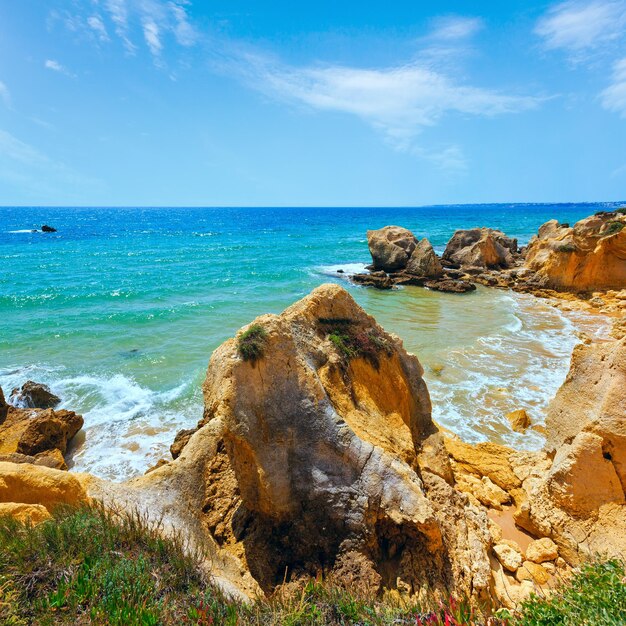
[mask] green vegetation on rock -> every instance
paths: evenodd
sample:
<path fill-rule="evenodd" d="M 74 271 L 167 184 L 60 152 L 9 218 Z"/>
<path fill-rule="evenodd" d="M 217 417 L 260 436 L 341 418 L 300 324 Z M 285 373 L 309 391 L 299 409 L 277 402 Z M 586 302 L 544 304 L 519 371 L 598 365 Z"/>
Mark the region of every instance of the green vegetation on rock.
<path fill-rule="evenodd" d="M 262 357 L 267 338 L 267 331 L 259 324 L 252 324 L 249 328 L 239 335 L 237 342 L 238 351 L 241 357 L 246 361 L 254 362 Z"/>

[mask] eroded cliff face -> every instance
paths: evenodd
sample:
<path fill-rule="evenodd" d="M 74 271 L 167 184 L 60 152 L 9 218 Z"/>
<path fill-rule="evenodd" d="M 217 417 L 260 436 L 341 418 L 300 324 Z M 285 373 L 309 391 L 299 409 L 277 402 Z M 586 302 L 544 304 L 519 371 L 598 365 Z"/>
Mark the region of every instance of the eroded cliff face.
<path fill-rule="evenodd" d="M 537 237 L 533 238 L 527 247 L 525 262 L 526 267 L 536 273 L 536 284 L 547 288 L 565 291 L 581 292 L 607 290 L 618 290 L 626 288 L 626 215 L 616 212 L 605 212 L 588 217 L 578 222 L 573 227 L 561 226 L 555 219 L 541 226 Z"/>

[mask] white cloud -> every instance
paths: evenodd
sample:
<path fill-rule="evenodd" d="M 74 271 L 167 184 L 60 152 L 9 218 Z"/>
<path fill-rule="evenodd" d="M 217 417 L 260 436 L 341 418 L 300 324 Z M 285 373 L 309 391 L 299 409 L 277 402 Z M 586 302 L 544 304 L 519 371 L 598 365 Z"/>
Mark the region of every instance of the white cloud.
<path fill-rule="evenodd" d="M 100 40 L 100 41 L 105 42 L 110 40 L 107 30 L 104 23 L 102 19 L 99 15 L 93 15 L 87 18 L 87 23 L 89 27 L 93 30 Z"/>
<path fill-rule="evenodd" d="M 611 85 L 602 92 L 600 96 L 603 107 L 610 111 L 620 114 L 620 116 L 626 118 L 626 58 L 622 58 L 614 63 L 612 81 Z"/>
<path fill-rule="evenodd" d="M 64 66 L 57 61 L 51 59 L 47 59 L 44 63 L 45 68 L 49 69 L 56 72 L 60 73 L 72 78 L 77 76 L 71 72 Z"/>
<path fill-rule="evenodd" d="M 159 26 L 151 19 L 144 19 L 143 24 L 143 31 L 145 40 L 151 52 L 155 56 L 159 56 L 162 50 L 162 44 L 159 37 Z"/>
<path fill-rule="evenodd" d="M 436 125 L 447 113 L 486 117 L 522 111 L 537 107 L 543 99 L 537 97 L 510 95 L 494 90 L 460 84 L 448 76 L 416 63 L 378 69 L 364 69 L 345 66 L 311 67 L 298 68 L 281 65 L 258 55 L 246 54 L 238 64 L 238 70 L 248 84 L 270 95 L 295 103 L 300 103 L 318 110 L 344 112 L 358 117 L 382 133 L 398 149 L 410 149 L 414 139 L 424 128 Z"/>
<path fill-rule="evenodd" d="M 452 41 L 466 39 L 472 37 L 484 27 L 483 19 L 476 17 L 448 16 L 438 18 L 433 21 L 433 31 L 429 36 L 430 38 L 448 41 Z"/>
<path fill-rule="evenodd" d="M 606 46 L 622 38 L 626 24 L 626 2 L 622 0 L 595 0 L 591 2 L 569 1 L 553 6 L 538 22 L 535 29 L 535 33 L 544 39 L 545 46 L 549 49 L 561 49 L 567 51 L 575 62 L 582 60 L 591 52 Z"/>

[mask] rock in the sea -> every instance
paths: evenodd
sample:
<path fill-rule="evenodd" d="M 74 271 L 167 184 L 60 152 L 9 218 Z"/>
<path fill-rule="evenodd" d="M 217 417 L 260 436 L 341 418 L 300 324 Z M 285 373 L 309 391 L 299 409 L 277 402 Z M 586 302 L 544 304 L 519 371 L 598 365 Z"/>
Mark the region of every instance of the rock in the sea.
<path fill-rule="evenodd" d="M 357 274 L 351 275 L 351 280 L 356 283 L 361 285 L 374 287 L 379 289 L 386 290 L 392 289 L 395 283 L 384 271 L 373 271 L 369 273 Z"/>
<path fill-rule="evenodd" d="M 449 241 L 442 257 L 444 261 L 462 267 L 474 267 L 499 269 L 511 267 L 515 264 L 515 256 L 517 252 L 517 240 L 508 237 L 500 231 L 488 228 L 477 228 L 468 230 L 458 230 Z"/>
<path fill-rule="evenodd" d="M 71 411 L 47 409 L 21 409 L 8 405 L 5 419 L 0 422 L 0 455 L 9 455 L 16 454 L 37 460 L 42 464 L 67 469 L 63 457 L 67 449 L 68 443 L 83 426 L 83 417 Z"/>
<path fill-rule="evenodd" d="M 395 226 L 387 226 L 380 229 L 367 231 L 368 246 L 372 257 L 375 269 L 390 272 L 401 270 L 405 268 L 418 242 L 416 238 L 411 231 L 401 227 Z"/>
<path fill-rule="evenodd" d="M 50 388 L 46 385 L 32 381 L 28 381 L 19 388 L 14 388 L 10 394 L 9 401 L 15 406 L 19 408 L 35 408 L 46 409 L 56 407 L 62 400 L 50 391 Z"/>
<path fill-rule="evenodd" d="M 57 232 L 57 229 L 48 225 L 44 224 L 41 228 L 41 231 L 45 233 L 50 233 Z"/>
<path fill-rule="evenodd" d="M 525 409 L 518 409 L 507 414 L 506 416 L 511 425 L 512 429 L 517 432 L 524 433 L 531 426 L 531 421 L 529 416 Z"/>
<path fill-rule="evenodd" d="M 464 293 L 475 290 L 476 286 L 469 281 L 457 279 L 441 279 L 439 280 L 430 280 L 425 282 L 424 286 L 432 290 L 451 293 Z"/>
<path fill-rule="evenodd" d="M 420 277 L 431 278 L 438 278 L 442 276 L 443 270 L 441 263 L 428 239 L 424 238 L 417 244 L 410 257 L 407 263 L 405 271 L 409 274 Z"/>
<path fill-rule="evenodd" d="M 538 286 L 565 291 L 584 292 L 614 289 L 619 290 L 626 287 L 626 215 L 616 212 L 603 212 L 579 221 L 572 228 L 560 225 L 554 220 L 546 223 L 539 230 L 538 236 L 532 239 L 526 249 L 525 266 L 536 273 L 535 280 Z"/>

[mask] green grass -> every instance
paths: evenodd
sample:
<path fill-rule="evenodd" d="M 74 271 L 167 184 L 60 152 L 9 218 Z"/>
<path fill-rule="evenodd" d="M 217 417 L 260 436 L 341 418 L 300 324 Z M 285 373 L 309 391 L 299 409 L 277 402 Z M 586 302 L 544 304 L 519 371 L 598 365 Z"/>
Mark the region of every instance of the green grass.
<path fill-rule="evenodd" d="M 352 320 L 341 318 L 320 318 L 319 321 L 322 325 L 327 337 L 339 353 L 347 361 L 354 358 L 361 357 L 367 359 L 378 368 L 381 353 L 391 355 L 393 351 L 390 342 L 374 328 L 365 330 L 356 328 Z"/>
<path fill-rule="evenodd" d="M 549 598 L 534 596 L 523 604 L 519 616 L 513 622 L 514 626 L 624 626 L 626 622 L 626 573 L 624 563 L 618 560 L 592 562 L 584 565 L 568 584 L 564 584 Z"/>
<path fill-rule="evenodd" d="M 262 357 L 267 339 L 267 331 L 259 324 L 253 324 L 245 331 L 238 336 L 237 345 L 239 355 L 246 361 L 254 362 Z"/>
<path fill-rule="evenodd" d="M 75 625 L 150 626 L 154 625 L 243 626 L 386 626 L 390 625 L 437 626 L 482 626 L 486 621 L 476 615 L 466 602 L 447 601 L 428 608 L 384 597 L 369 597 L 313 579 L 296 592 L 279 589 L 272 597 L 244 605 L 227 599 L 207 582 L 200 568 L 200 556 L 185 553 L 182 538 L 163 539 L 157 529 L 136 515 L 115 515 L 99 507 L 86 507 L 77 509 L 59 509 L 51 519 L 35 527 L 0 517 L 0 625 L 5 626 L 48 626 Z M 518 613 L 503 612 L 489 622 L 490 626 L 570 626 L 593 625 L 614 626 L 626 624 L 626 592 L 624 564 L 616 560 L 591 563 L 548 599 L 534 596 L 524 604 Z"/>
<path fill-rule="evenodd" d="M 622 231 L 625 226 L 626 225 L 622 222 L 618 221 L 610 221 L 612 222 L 608 222 L 608 227 L 606 231 L 605 235 L 612 235 L 616 233 Z"/>

